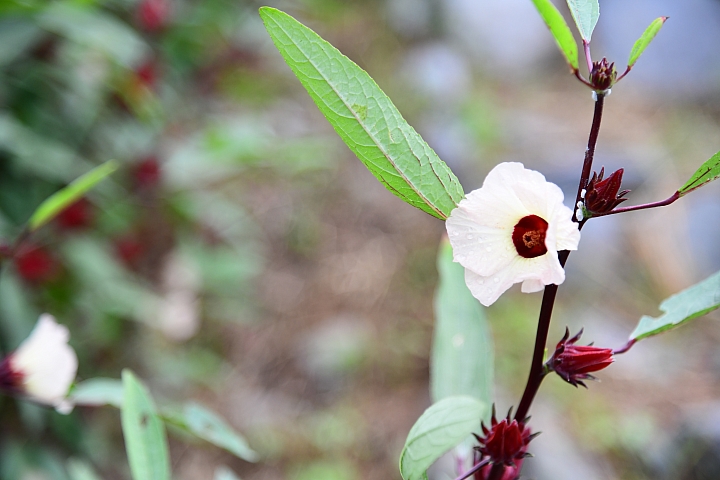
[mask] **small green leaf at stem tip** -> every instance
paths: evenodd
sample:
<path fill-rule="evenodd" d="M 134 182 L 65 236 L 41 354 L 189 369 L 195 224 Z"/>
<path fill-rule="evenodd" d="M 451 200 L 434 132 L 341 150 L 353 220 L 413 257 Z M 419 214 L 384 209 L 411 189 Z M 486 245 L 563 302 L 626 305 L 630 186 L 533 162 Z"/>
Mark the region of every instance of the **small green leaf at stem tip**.
<path fill-rule="evenodd" d="M 465 268 L 454 262 L 452 248 L 446 237 L 440 244 L 437 260 L 439 281 L 434 300 L 435 323 L 430 365 L 430 380 L 431 396 L 434 402 L 450 396 L 468 395 L 490 404 L 493 398 L 494 354 L 492 335 L 484 307 L 472 295 L 465 282 Z"/>
<path fill-rule="evenodd" d="M 442 455 L 459 444 L 473 433 L 480 430 L 480 423 L 489 413 L 489 405 L 470 396 L 454 396 L 445 398 L 429 407 L 421 416 L 409 432 L 400 460 L 400 471 L 404 480 L 426 480 L 426 470 Z"/>
<path fill-rule="evenodd" d="M 573 72 L 577 72 L 579 68 L 578 47 L 571 30 L 562 15 L 550 0 L 532 0 L 535 6 L 554 38 L 560 50 Z"/>
<path fill-rule="evenodd" d="M 121 423 L 131 472 L 133 480 L 170 480 L 170 463 L 167 439 L 163 422 L 157 414 L 152 398 L 146 388 L 130 370 L 123 370 L 122 375 L 124 394 L 121 416 Z"/>
<path fill-rule="evenodd" d="M 720 152 L 718 152 L 704 163 L 678 191 L 678 192 L 681 197 L 699 188 L 704 185 L 713 181 L 720 177 Z"/>
<path fill-rule="evenodd" d="M 590 44 L 592 34 L 599 18 L 599 5 L 598 0 L 567 0 L 568 6 L 583 40 Z"/>
<path fill-rule="evenodd" d="M 659 17 L 650 24 L 641 36 L 635 43 L 631 51 L 628 62 L 628 68 L 632 68 L 634 66 L 638 59 L 656 36 L 664 24 L 669 17 Z"/>
<path fill-rule="evenodd" d="M 409 204 L 441 219 L 446 219 L 464 196 L 463 188 L 451 170 L 405 120 L 392 102 L 366 72 L 310 29 L 285 13 L 269 7 L 261 7 L 260 15 L 270 36 L 286 62 L 306 89 L 320 110 L 341 138 L 377 179 L 391 192 Z"/>
<path fill-rule="evenodd" d="M 675 328 L 694 319 L 720 308 L 720 271 L 708 278 L 668 298 L 661 303 L 660 309 L 664 314 L 656 318 L 644 316 L 630 336 L 630 340 L 641 340 Z"/>
<path fill-rule="evenodd" d="M 64 188 L 55 193 L 42 202 L 31 216 L 28 222 L 28 229 L 31 233 L 46 224 L 54 218 L 66 208 L 78 200 L 101 181 L 118 169 L 118 162 L 111 160 L 102 164 L 79 177 Z"/>

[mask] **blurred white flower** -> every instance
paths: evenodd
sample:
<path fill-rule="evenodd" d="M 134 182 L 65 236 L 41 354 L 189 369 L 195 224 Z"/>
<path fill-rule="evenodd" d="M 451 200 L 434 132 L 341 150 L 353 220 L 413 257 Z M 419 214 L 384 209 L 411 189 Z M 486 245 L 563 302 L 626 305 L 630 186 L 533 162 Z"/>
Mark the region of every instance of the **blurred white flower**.
<path fill-rule="evenodd" d="M 576 223 L 572 222 L 572 210 L 563 205 L 563 193 L 557 185 L 546 181 L 541 173 L 524 168 L 521 163 L 500 163 L 488 174 L 481 188 L 469 193 L 452 212 L 446 223 L 449 239 L 453 248 L 454 260 L 464 266 L 466 283 L 474 296 L 485 306 L 489 306 L 514 284 L 522 281 L 522 292 L 529 293 L 542 290 L 545 285 L 562 283 L 565 278 L 564 270 L 559 262 L 557 254 L 558 250 L 576 250 L 580 239 L 580 234 Z"/>
<path fill-rule="evenodd" d="M 4 360 L 0 366 L 0 383 L 4 387 L 26 396 L 37 402 L 53 406 L 62 413 L 70 411 L 71 407 L 66 400 L 66 395 L 76 376 L 78 361 L 74 350 L 68 345 L 69 331 L 65 326 L 57 324 L 55 318 L 48 314 L 43 314 L 27 339 L 23 341 L 19 347 Z"/>

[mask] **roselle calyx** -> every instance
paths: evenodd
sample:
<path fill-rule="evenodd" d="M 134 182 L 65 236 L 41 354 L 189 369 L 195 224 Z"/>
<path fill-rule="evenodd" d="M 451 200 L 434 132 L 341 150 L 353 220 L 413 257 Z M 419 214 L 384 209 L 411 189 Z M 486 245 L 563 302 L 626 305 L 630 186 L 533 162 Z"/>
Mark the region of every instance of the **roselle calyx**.
<path fill-rule="evenodd" d="M 613 63 L 608 63 L 607 59 L 603 58 L 602 60 L 593 62 L 593 68 L 590 74 L 590 82 L 595 90 L 598 92 L 603 93 L 612 88 L 617 79 L 617 72 Z"/>
<path fill-rule="evenodd" d="M 566 327 L 566 333 L 557 345 L 554 353 L 546 365 L 547 371 L 555 371 L 562 379 L 576 387 L 580 385 L 587 388 L 583 380 L 593 380 L 596 378 L 591 373 L 604 369 L 614 361 L 612 349 L 596 347 L 591 345 L 585 346 L 575 345 L 583 333 L 582 328 L 575 337 L 569 338 L 569 331 Z"/>
<path fill-rule="evenodd" d="M 591 214 L 605 214 L 611 211 L 621 203 L 627 200 L 624 196 L 631 191 L 627 190 L 620 191 L 624 169 L 619 169 L 604 179 L 604 166 L 599 173 L 595 172 L 587 185 L 585 195 L 583 201 L 585 210 Z"/>
<path fill-rule="evenodd" d="M 482 455 L 481 460 L 489 457 L 491 464 L 502 464 L 515 467 L 517 463 L 529 455 L 527 451 L 527 446 L 534 436 L 524 422 L 520 422 L 511 418 L 511 412 L 498 423 L 493 406 L 490 428 L 481 423 L 484 436 L 474 435 L 481 446 L 474 448 Z"/>

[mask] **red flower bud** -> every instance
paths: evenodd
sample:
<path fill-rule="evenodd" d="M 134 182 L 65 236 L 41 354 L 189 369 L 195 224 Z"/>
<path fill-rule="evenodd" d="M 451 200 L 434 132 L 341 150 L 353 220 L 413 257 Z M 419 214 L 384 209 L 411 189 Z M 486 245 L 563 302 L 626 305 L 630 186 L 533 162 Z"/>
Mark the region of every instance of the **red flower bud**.
<path fill-rule="evenodd" d="M 491 464 L 501 463 L 507 466 L 517 467 L 519 461 L 528 456 L 527 451 L 527 444 L 534 438 L 529 429 L 525 427 L 524 423 L 510 419 L 510 412 L 508 412 L 508 416 L 499 422 L 496 419 L 494 407 L 493 410 L 490 429 L 483 424 L 482 427 L 484 437 L 474 435 L 481 445 L 475 449 L 481 454 L 481 460 L 488 456 Z"/>
<path fill-rule="evenodd" d="M 157 186 L 161 179 L 161 168 L 157 157 L 153 156 L 150 156 L 143 159 L 137 164 L 133 170 L 133 175 L 136 186 L 140 188 L 147 188 Z"/>
<path fill-rule="evenodd" d="M 30 245 L 22 249 L 15 255 L 14 260 L 19 275 L 25 280 L 31 283 L 44 283 L 52 280 L 56 278 L 60 272 L 60 265 L 57 259 L 48 252 L 45 248 Z"/>
<path fill-rule="evenodd" d="M 61 228 L 68 230 L 83 228 L 91 224 L 94 216 L 93 213 L 92 204 L 84 197 L 67 207 L 58 215 L 56 220 Z"/>
<path fill-rule="evenodd" d="M 140 27 L 144 30 L 150 32 L 154 32 L 160 30 L 166 25 L 170 12 L 170 2 L 167 0 L 142 0 L 138 6 L 137 15 L 137 20 Z"/>
<path fill-rule="evenodd" d="M 592 177 L 588 183 L 584 199 L 584 207 L 588 212 L 599 214 L 609 212 L 615 208 L 621 203 L 627 199 L 622 197 L 630 192 L 627 190 L 619 191 L 621 186 L 622 178 L 624 170 L 620 169 L 611 174 L 608 178 L 603 179 L 604 173 L 604 166 L 598 175 L 595 171 Z"/>
<path fill-rule="evenodd" d="M 582 330 L 572 338 L 568 339 L 570 330 L 566 329 L 565 335 L 557 345 L 555 352 L 546 365 L 548 369 L 554 371 L 567 382 L 575 386 L 581 385 L 587 388 L 583 380 L 596 378 L 591 373 L 605 368 L 614 362 L 613 349 L 590 346 L 581 346 L 575 345 L 582 335 Z"/>
<path fill-rule="evenodd" d="M 590 82 L 595 90 L 599 92 L 603 92 L 611 88 L 617 80 L 617 72 L 614 66 L 614 63 L 608 63 L 605 57 L 601 61 L 593 62 L 593 68 L 590 74 Z"/>

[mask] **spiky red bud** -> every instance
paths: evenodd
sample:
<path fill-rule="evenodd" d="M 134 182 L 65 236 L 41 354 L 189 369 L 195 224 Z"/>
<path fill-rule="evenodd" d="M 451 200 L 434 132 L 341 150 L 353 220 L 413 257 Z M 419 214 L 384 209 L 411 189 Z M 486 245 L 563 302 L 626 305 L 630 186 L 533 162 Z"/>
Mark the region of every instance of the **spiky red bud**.
<path fill-rule="evenodd" d="M 622 197 L 629 193 L 629 190 L 620 191 L 624 169 L 620 169 L 614 172 L 608 177 L 603 180 L 604 172 L 604 166 L 599 173 L 594 172 L 592 177 L 588 183 L 583 201 L 585 209 L 591 213 L 600 214 L 607 213 L 611 211 L 627 199 Z"/>
<path fill-rule="evenodd" d="M 593 68 L 590 74 L 590 82 L 595 90 L 599 92 L 604 92 L 610 89 L 615 83 L 617 79 L 617 72 L 613 63 L 608 63 L 607 59 L 603 58 L 602 60 L 593 62 Z"/>
<path fill-rule="evenodd" d="M 569 338 L 569 331 L 567 328 L 565 335 L 557 345 L 555 352 L 546 365 L 548 369 L 554 371 L 567 382 L 575 386 L 581 385 L 587 388 L 583 380 L 596 378 L 590 373 L 604 369 L 614 361 L 612 349 L 589 346 L 581 346 L 575 345 L 582 335 L 582 329 L 575 337 Z"/>

